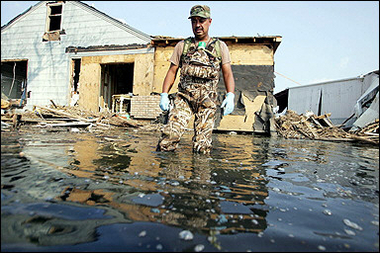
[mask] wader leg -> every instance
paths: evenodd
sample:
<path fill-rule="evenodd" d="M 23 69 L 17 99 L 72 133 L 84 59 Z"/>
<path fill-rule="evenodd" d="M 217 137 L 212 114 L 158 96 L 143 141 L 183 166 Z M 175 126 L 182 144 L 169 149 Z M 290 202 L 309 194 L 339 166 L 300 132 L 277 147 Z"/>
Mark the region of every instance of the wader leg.
<path fill-rule="evenodd" d="M 193 139 L 193 152 L 198 153 L 209 154 L 212 148 L 212 132 L 214 127 L 216 110 L 216 98 L 217 94 L 212 93 L 204 99 L 202 103 L 199 107 L 197 112 L 195 113 L 194 126 L 195 133 Z"/>
<path fill-rule="evenodd" d="M 164 126 L 162 130 L 162 134 L 157 146 L 157 151 L 174 151 L 177 147 L 180 140 L 188 124 L 192 114 L 190 107 L 189 102 L 183 97 L 178 94 L 174 100 L 174 108 L 170 111 L 169 115 L 168 124 Z"/>

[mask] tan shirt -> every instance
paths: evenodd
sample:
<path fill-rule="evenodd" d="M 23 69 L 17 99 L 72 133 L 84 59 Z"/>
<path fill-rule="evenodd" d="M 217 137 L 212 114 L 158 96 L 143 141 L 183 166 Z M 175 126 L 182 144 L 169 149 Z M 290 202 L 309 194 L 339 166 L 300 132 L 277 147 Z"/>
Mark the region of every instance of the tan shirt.
<path fill-rule="evenodd" d="M 179 66 L 180 61 L 183 50 L 184 44 L 184 40 L 183 40 L 179 42 L 178 42 L 174 49 L 173 53 L 170 59 L 170 62 L 177 66 Z M 227 47 L 226 43 L 220 40 L 220 48 L 222 60 L 222 65 L 227 63 L 231 63 L 231 61 L 228 47 Z"/>

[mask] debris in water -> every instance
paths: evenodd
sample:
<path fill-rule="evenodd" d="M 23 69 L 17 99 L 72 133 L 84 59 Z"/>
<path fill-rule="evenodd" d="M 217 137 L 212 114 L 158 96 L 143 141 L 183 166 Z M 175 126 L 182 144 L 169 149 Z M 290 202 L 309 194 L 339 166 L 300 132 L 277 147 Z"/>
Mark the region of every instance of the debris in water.
<path fill-rule="evenodd" d="M 203 251 L 204 247 L 204 245 L 200 244 L 199 244 L 195 246 L 194 251 L 197 252 Z"/>
<path fill-rule="evenodd" d="M 331 216 L 332 214 L 332 212 L 330 210 L 326 209 L 322 212 L 326 215 Z"/>
<path fill-rule="evenodd" d="M 179 182 L 178 181 L 174 181 L 170 183 L 172 186 L 178 186 L 179 184 Z"/>
<path fill-rule="evenodd" d="M 147 234 L 145 230 L 143 231 L 141 231 L 139 235 L 139 237 L 143 237 L 147 235 L 145 234 Z"/>
<path fill-rule="evenodd" d="M 253 224 L 258 225 L 259 223 L 257 220 L 253 219 L 252 222 Z"/>
<path fill-rule="evenodd" d="M 355 236 L 356 234 L 354 231 L 346 229 L 343 230 L 347 233 L 346 234 L 350 235 Z"/>
<path fill-rule="evenodd" d="M 359 230 L 363 230 L 364 229 L 355 223 L 350 221 L 351 220 L 345 219 L 343 221 L 345 224 L 346 225 L 352 228 Z"/>
<path fill-rule="evenodd" d="M 194 236 L 193 235 L 191 231 L 188 230 L 184 230 L 180 232 L 179 235 L 180 239 L 185 240 L 192 240 Z"/>
<path fill-rule="evenodd" d="M 221 214 L 222 215 L 219 215 L 218 219 L 217 219 L 219 224 L 225 223 L 228 222 L 227 217 L 226 219 L 225 215 Z"/>

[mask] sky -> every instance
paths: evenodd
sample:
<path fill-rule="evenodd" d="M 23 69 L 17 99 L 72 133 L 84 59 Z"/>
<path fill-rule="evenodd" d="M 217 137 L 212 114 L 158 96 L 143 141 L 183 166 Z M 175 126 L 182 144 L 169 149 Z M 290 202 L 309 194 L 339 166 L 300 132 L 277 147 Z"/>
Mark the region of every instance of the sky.
<path fill-rule="evenodd" d="M 274 56 L 275 85 L 274 94 L 287 88 L 355 77 L 379 69 L 379 1 L 373 1 L 82 1 L 112 17 L 121 21 L 153 37 L 158 35 L 185 38 L 193 35 L 188 17 L 191 7 L 197 4 L 205 4 L 211 7 L 212 22 L 209 32 L 210 36 L 220 37 L 235 36 L 281 36 L 282 40 Z M 39 1 L 1 1 L 1 27 L 15 17 Z"/>

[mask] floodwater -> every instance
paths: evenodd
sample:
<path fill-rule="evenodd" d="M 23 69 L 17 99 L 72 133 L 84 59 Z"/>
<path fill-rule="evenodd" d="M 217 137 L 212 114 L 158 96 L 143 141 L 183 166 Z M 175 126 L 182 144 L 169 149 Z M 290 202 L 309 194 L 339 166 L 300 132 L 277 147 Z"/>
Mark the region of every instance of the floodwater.
<path fill-rule="evenodd" d="M 35 130 L 7 132 L 1 133 L 1 251 L 120 251 L 141 252 L 194 251 L 198 252 L 215 251 L 231 252 L 240 251 L 327 251 L 358 252 L 379 250 L 379 148 L 354 144 L 305 140 L 288 140 L 284 138 L 213 133 L 214 148 L 209 156 L 193 154 L 191 150 L 191 133 L 186 133 L 176 152 L 156 152 L 155 147 L 159 136 L 159 132 L 145 132 L 127 128 L 103 132 Z"/>

